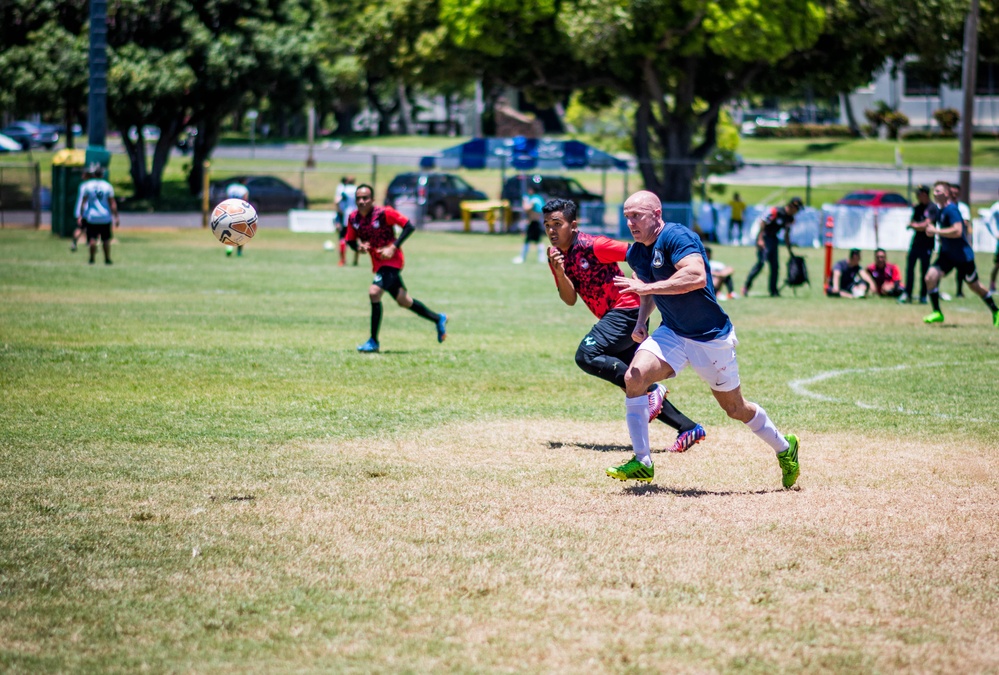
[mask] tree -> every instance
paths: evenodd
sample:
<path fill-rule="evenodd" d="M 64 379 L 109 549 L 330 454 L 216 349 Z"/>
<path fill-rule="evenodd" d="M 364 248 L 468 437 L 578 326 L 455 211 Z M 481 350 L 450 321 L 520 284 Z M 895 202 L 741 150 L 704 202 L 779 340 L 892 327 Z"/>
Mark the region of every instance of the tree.
<path fill-rule="evenodd" d="M 496 80 L 527 89 L 532 96 L 549 96 L 578 88 L 588 91 L 588 102 L 610 102 L 619 94 L 635 102 L 633 141 L 646 188 L 668 201 L 689 201 L 696 165 L 714 151 L 717 138 L 717 124 L 722 106 L 747 89 L 763 70 L 780 68 L 780 61 L 795 51 L 808 49 L 820 36 L 826 13 L 815 0 L 713 0 L 698 3 L 676 0 L 652 3 L 645 0 L 523 0 L 511 3 L 506 0 L 441 0 L 441 17 L 459 47 L 489 56 L 484 68 Z"/>
<path fill-rule="evenodd" d="M 40 113 L 47 116 L 62 117 L 67 131 L 67 145 L 73 146 L 72 125 L 86 103 L 87 91 L 87 40 L 83 31 L 87 14 L 87 0 L 49 0 L 42 2 L 27 0 L 11 0 L 0 4 L 0 83 L 0 108 L 10 113 L 21 115 Z"/>

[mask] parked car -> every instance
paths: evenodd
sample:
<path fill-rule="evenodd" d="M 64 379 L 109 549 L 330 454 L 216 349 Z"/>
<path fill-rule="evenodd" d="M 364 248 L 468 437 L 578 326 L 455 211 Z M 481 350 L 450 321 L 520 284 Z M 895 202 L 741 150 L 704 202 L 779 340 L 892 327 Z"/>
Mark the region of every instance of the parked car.
<path fill-rule="evenodd" d="M 394 208 L 400 198 L 409 198 L 426 205 L 426 212 L 434 221 L 460 217 L 460 202 L 467 200 L 484 200 L 489 198 L 484 192 L 476 189 L 459 176 L 447 173 L 407 172 L 394 177 L 387 189 L 385 204 Z"/>
<path fill-rule="evenodd" d="M 57 128 L 51 125 L 40 125 L 26 121 L 17 121 L 0 130 L 2 134 L 18 141 L 25 150 L 41 146 L 47 149 L 53 149 L 59 140 L 59 134 Z"/>
<path fill-rule="evenodd" d="M 546 201 L 553 198 L 566 198 L 576 203 L 580 222 L 587 224 L 592 222 L 603 224 L 604 196 L 587 191 L 575 178 L 559 175 L 519 174 L 506 179 L 501 192 L 501 198 L 510 201 L 515 220 L 523 217 L 522 198 L 528 181 L 539 187 L 539 193 Z"/>
<path fill-rule="evenodd" d="M 273 176 L 261 175 L 244 175 L 231 177 L 214 181 L 210 185 L 209 197 L 212 204 L 217 204 L 225 199 L 227 186 L 236 182 L 241 183 L 247 187 L 250 195 L 249 201 L 259 213 L 286 211 L 292 209 L 303 209 L 308 207 L 308 201 L 306 195 L 302 191 L 291 186 L 282 180 Z"/>
<path fill-rule="evenodd" d="M 835 203 L 842 205 L 861 206 L 886 208 L 884 207 L 909 207 L 910 203 L 903 195 L 893 192 L 881 190 L 859 190 L 847 194 Z"/>

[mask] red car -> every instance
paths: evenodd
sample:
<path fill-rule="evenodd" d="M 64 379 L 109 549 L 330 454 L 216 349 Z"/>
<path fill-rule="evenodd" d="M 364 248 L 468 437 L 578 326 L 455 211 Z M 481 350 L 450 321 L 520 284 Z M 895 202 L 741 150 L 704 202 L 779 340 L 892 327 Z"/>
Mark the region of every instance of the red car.
<path fill-rule="evenodd" d="M 909 207 L 910 203 L 905 197 L 898 193 L 881 190 L 859 190 L 847 194 L 835 203 L 842 205 L 877 207 L 883 208 L 888 207 Z"/>

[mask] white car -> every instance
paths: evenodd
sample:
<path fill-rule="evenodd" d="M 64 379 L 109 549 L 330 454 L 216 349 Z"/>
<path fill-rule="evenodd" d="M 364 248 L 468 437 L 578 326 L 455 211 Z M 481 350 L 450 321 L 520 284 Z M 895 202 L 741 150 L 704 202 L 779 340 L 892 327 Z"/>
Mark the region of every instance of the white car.
<path fill-rule="evenodd" d="M 0 134 L 0 152 L 19 152 L 23 150 L 22 144 L 18 142 L 6 135 Z"/>

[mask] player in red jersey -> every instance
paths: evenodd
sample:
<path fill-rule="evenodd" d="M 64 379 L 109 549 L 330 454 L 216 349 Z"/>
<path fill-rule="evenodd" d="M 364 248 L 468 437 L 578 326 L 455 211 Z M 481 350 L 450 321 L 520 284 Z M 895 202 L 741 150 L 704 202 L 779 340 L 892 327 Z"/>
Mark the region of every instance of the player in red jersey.
<path fill-rule="evenodd" d="M 424 304 L 410 296 L 402 280 L 401 271 L 404 265 L 404 258 L 401 246 L 415 229 L 407 218 L 390 207 L 376 206 L 373 201 L 373 189 L 367 184 L 358 185 L 355 195 L 357 209 L 349 215 L 345 240 L 352 250 L 370 254 L 375 277 L 368 291 L 372 309 L 370 339 L 356 349 L 361 352 L 370 353 L 379 351 L 378 335 L 381 323 L 382 311 L 381 299 L 383 292 L 388 292 L 399 305 L 434 323 L 436 327 L 438 342 L 443 342 L 446 337 L 447 316 L 430 311 Z M 403 229 L 396 239 L 394 228 L 397 224 Z"/>
<path fill-rule="evenodd" d="M 608 381 L 624 389 L 625 372 L 639 345 L 632 338 L 639 312 L 639 298 L 632 294 L 622 294 L 612 280 L 622 275 L 618 263 L 625 260 L 629 244 L 600 236 L 578 232 L 575 203 L 565 199 L 552 199 L 543 206 L 545 230 L 552 245 L 548 251 L 549 264 L 561 299 L 568 305 L 574 305 L 579 297 L 599 320 L 581 342 L 575 356 L 576 363 L 583 371 Z M 649 391 L 650 421 L 657 418 L 678 431 L 678 437 L 669 450 L 682 453 L 705 438 L 705 430 L 680 412 L 666 399 L 667 389 L 656 383 Z"/>

